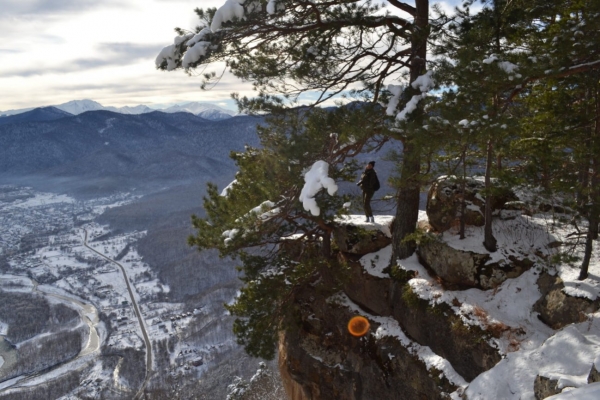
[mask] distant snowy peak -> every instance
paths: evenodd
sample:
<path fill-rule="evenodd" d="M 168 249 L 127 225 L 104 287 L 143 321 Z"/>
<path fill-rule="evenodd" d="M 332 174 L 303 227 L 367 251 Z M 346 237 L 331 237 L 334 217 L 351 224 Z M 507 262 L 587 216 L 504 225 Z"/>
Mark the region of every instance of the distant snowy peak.
<path fill-rule="evenodd" d="M 191 102 L 185 104 L 172 106 L 161 111 L 169 113 L 183 112 L 187 112 L 208 119 L 223 119 L 237 115 L 234 111 L 230 110 L 208 103 Z"/>
<path fill-rule="evenodd" d="M 191 113 L 205 119 L 214 120 L 221 120 L 229 118 L 237 114 L 235 111 L 229 110 L 210 103 L 190 102 L 185 104 L 172 106 L 168 108 L 159 110 L 153 109 L 145 105 L 117 107 L 109 106 L 105 106 L 93 100 L 85 99 L 83 100 L 76 100 L 53 106 L 58 109 L 74 115 L 78 115 L 88 111 L 105 110 L 123 114 L 127 114 L 131 115 L 148 113 L 158 111 L 169 113 L 184 112 Z M 0 117 L 4 117 L 24 113 L 33 110 L 33 108 L 28 108 L 24 109 L 10 110 L 0 113 Z"/>
<path fill-rule="evenodd" d="M 59 109 L 71 113 L 69 114 L 77 115 L 87 111 L 105 110 L 106 108 L 99 103 L 88 99 L 83 100 L 76 100 L 54 106 L 54 107 Z"/>
<path fill-rule="evenodd" d="M 156 111 L 155 109 L 151 109 L 151 108 L 145 105 L 139 105 L 135 106 L 130 106 L 116 107 L 108 106 L 110 107 L 105 107 L 106 110 L 115 112 L 123 114 L 127 114 L 134 115 L 147 113 L 151 112 Z"/>

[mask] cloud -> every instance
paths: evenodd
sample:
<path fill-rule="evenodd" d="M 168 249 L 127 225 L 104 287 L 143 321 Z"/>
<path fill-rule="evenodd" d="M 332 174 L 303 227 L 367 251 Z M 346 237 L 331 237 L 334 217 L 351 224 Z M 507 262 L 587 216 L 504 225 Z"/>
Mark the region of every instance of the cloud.
<path fill-rule="evenodd" d="M 5 18 L 17 16 L 21 17 L 26 16 L 57 14 L 69 14 L 86 12 L 91 9 L 103 7 L 113 7 L 119 5 L 123 5 L 127 2 L 120 2 L 113 0 L 105 0 L 101 1 L 95 0 L 0 0 L 0 7 L 2 11 L 0 18 Z"/>
<path fill-rule="evenodd" d="M 65 74 L 85 70 L 90 70 L 104 67 L 115 66 L 122 66 L 134 64 L 142 59 L 153 60 L 156 55 L 164 45 L 162 43 L 154 44 L 144 44 L 128 43 L 101 43 L 95 46 L 96 53 L 100 54 L 100 57 L 81 58 L 64 62 L 60 65 L 48 66 L 42 66 L 19 68 L 10 70 L 0 71 L 0 77 L 9 77 L 13 76 L 22 77 L 51 74 Z M 16 52 L 9 49 L 7 53 L 12 53 Z"/>
<path fill-rule="evenodd" d="M 101 43 L 96 46 L 99 51 L 103 53 L 110 53 L 115 56 L 121 56 L 130 58 L 136 60 L 144 58 L 150 58 L 154 59 L 160 50 L 164 47 L 164 43 L 150 44 L 126 43 Z"/>

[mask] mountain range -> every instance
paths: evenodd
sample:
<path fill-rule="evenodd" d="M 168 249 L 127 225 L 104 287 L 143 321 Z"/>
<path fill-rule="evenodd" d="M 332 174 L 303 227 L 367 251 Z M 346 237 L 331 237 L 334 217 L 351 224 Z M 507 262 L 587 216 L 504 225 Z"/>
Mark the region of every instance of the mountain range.
<path fill-rule="evenodd" d="M 237 116 L 223 120 L 211 121 L 186 112 L 167 113 L 158 111 L 135 115 L 124 114 L 103 110 L 88 111 L 75 115 L 54 107 L 45 107 L 18 114 L 0 118 L 0 184 L 22 183 L 36 187 L 48 189 L 60 187 L 65 190 L 92 196 L 135 188 L 152 190 L 192 181 L 198 183 L 210 181 L 220 184 L 227 184 L 235 172 L 235 165 L 229 157 L 230 151 L 242 151 L 245 145 L 257 146 L 256 126 L 263 118 L 247 116 Z"/>
<path fill-rule="evenodd" d="M 158 111 L 168 113 L 185 112 L 193 114 L 209 120 L 220 120 L 229 118 L 237 114 L 235 111 L 229 110 L 210 103 L 190 102 L 183 104 L 179 104 L 163 109 L 157 110 L 144 105 L 117 107 L 105 106 L 93 100 L 86 99 L 71 101 L 57 105 L 50 106 L 73 115 L 77 115 L 89 111 L 97 111 L 101 110 L 110 111 L 122 114 L 133 115 L 143 114 Z M 14 110 L 0 111 L 0 124 L 3 117 L 5 117 L 17 115 L 34 110 L 34 107 Z"/>

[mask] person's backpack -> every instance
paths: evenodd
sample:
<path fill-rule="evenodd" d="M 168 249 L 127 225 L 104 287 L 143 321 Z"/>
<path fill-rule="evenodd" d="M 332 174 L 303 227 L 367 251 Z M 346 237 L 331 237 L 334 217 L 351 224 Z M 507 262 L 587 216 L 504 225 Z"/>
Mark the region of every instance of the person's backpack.
<path fill-rule="evenodd" d="M 374 183 L 373 187 L 374 191 L 376 191 L 380 189 L 380 183 L 376 174 L 374 176 Z"/>

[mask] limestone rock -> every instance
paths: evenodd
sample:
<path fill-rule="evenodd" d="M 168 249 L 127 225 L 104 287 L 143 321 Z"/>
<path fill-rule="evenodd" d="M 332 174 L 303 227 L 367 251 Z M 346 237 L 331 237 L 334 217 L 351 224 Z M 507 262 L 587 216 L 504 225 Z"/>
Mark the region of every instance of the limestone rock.
<path fill-rule="evenodd" d="M 362 308 L 374 314 L 393 317 L 411 338 L 421 344 L 429 347 L 437 354 L 447 359 L 461 376 L 470 381 L 483 372 L 493 367 L 500 359 L 498 352 L 486 340 L 480 340 L 484 333 L 476 328 L 470 328 L 463 325 L 459 318 L 452 318 L 453 312 L 445 305 L 439 305 L 432 309 L 425 300 L 418 299 L 410 290 L 404 281 L 393 278 L 379 278 L 365 273 L 362 265 L 358 262 L 349 261 L 348 265 L 350 269 L 350 276 L 343 289 L 347 296 Z"/>
<path fill-rule="evenodd" d="M 455 249 L 444 242 L 431 236 L 430 240 L 422 241 L 417 251 L 421 262 L 425 265 L 449 287 L 453 287 L 457 289 L 475 287 L 485 290 L 495 288 L 507 279 L 517 277 L 534 265 L 532 261 L 511 256 L 508 263 L 487 263 L 490 258 L 489 254 L 482 254 L 469 251 Z"/>
<path fill-rule="evenodd" d="M 593 383 L 600 382 L 600 371 L 597 369 L 596 364 L 594 364 L 588 376 L 587 382 L 589 383 L 587 384 Z"/>
<path fill-rule="evenodd" d="M 586 314 L 596 312 L 600 307 L 600 300 L 593 301 L 583 298 L 569 296 L 563 292 L 564 285 L 562 281 L 559 277 L 543 273 L 538 280 L 538 285 L 542 296 L 534 305 L 534 310 L 539 313 L 539 318 L 546 324 L 554 329 L 559 329 L 571 323 L 582 322 L 587 319 Z"/>
<path fill-rule="evenodd" d="M 447 284 L 469 287 L 478 287 L 480 283 L 479 277 L 481 268 L 490 258 L 488 254 L 481 254 L 454 249 L 442 241 L 433 239 L 421 243 L 418 249 L 418 253 L 422 262 L 426 265 Z"/>
<path fill-rule="evenodd" d="M 335 228 L 333 234 L 334 242 L 342 253 L 349 253 L 359 255 L 375 252 L 387 246 L 391 243 L 391 239 L 380 230 L 369 230 L 350 224 L 343 224 Z"/>
<path fill-rule="evenodd" d="M 466 225 L 483 226 L 484 224 L 485 200 L 481 193 L 484 189 L 484 183 L 478 180 L 471 178 L 467 178 L 465 185 L 465 193 L 462 192 L 462 184 L 454 177 L 446 177 L 435 182 L 431 185 L 428 195 L 426 210 L 431 225 L 437 232 L 443 232 L 447 230 L 456 223 L 456 220 L 460 213 L 461 202 L 464 196 L 467 205 L 465 212 L 465 221 Z M 493 206 L 494 210 L 501 209 L 506 202 L 518 200 L 515 194 L 511 191 L 507 189 L 498 190 L 494 197 Z"/>
<path fill-rule="evenodd" d="M 346 307 L 328 303 L 324 295 L 307 286 L 299 292 L 294 302 L 297 306 L 296 314 L 303 322 L 317 318 L 322 323 L 309 326 L 303 323 L 296 329 L 287 330 L 280 338 L 279 362 L 285 388 L 291 400 L 350 400 L 383 399 L 395 400 L 408 399 L 422 399 L 440 400 L 449 398 L 447 394 L 458 389 L 436 370 L 428 370 L 424 363 L 403 346 L 396 338 L 390 337 L 375 339 L 373 334 L 358 338 L 349 334 L 346 327 L 349 320 L 354 314 Z M 371 321 L 371 330 L 377 330 L 377 322 Z"/>
<path fill-rule="evenodd" d="M 535 379 L 534 384 L 534 395 L 536 400 L 541 400 L 554 395 L 561 393 L 561 389 L 558 388 L 558 381 L 554 379 L 547 378 L 543 376 L 538 375 Z"/>

